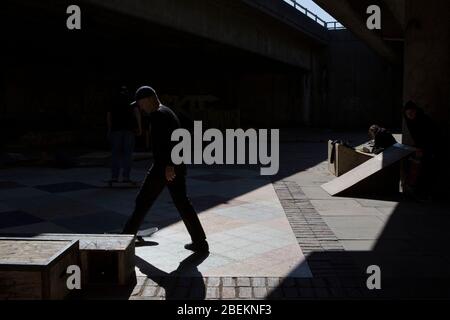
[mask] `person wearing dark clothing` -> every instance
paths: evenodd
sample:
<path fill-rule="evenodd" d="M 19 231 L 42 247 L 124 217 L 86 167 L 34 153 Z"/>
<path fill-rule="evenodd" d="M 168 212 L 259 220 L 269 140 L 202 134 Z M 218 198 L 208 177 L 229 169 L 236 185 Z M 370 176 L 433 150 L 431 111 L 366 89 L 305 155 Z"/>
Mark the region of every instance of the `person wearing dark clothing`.
<path fill-rule="evenodd" d="M 382 152 L 386 149 L 397 143 L 395 139 L 391 133 L 388 130 L 377 125 L 372 125 L 369 129 L 369 136 L 373 141 L 373 146 L 372 153 L 377 154 L 381 153 Z"/>
<path fill-rule="evenodd" d="M 429 116 L 425 114 L 423 110 L 417 106 L 414 102 L 410 101 L 404 106 L 404 115 L 407 127 L 416 148 L 419 149 L 419 152 L 435 153 L 438 147 L 439 135 L 436 129 L 435 123 L 433 121 Z"/>
<path fill-rule="evenodd" d="M 110 140 L 112 152 L 111 178 L 110 182 L 118 182 L 121 168 L 122 170 L 122 174 L 123 182 L 131 182 L 130 177 L 132 162 L 132 156 L 135 144 L 135 136 L 141 134 L 140 114 L 136 104 L 130 104 L 130 100 L 127 88 L 122 86 L 120 93 L 112 104 L 107 114 L 108 134 Z"/>
<path fill-rule="evenodd" d="M 155 166 L 162 167 L 169 165 L 174 166 L 171 159 L 171 149 L 175 146 L 175 142 L 171 141 L 171 136 L 173 131 L 181 127 L 180 123 L 178 118 L 172 110 L 164 105 L 160 105 L 158 109 L 150 115 L 149 120 L 150 120 L 151 136 L 151 143 L 154 156 L 154 160 Z M 184 167 L 184 164 L 180 165 Z"/>
<path fill-rule="evenodd" d="M 122 233 L 136 235 L 146 215 L 166 185 L 167 186 L 176 207 L 192 239 L 192 243 L 185 245 L 186 249 L 194 251 L 208 251 L 209 249 L 205 233 L 195 210 L 186 194 L 186 174 L 187 172 L 185 164 L 175 165 L 171 159 L 171 151 L 174 145 L 171 139 L 172 132 L 180 127 L 180 121 L 173 111 L 169 108 L 161 104 L 155 91 L 150 87 L 145 86 L 140 88 L 136 91 L 136 101 L 141 111 L 149 114 L 150 118 L 152 144 L 154 159 L 153 165 L 148 172 L 136 199 L 134 212 L 127 222 Z"/>
<path fill-rule="evenodd" d="M 413 174 L 416 176 L 416 181 L 415 192 L 419 195 L 428 195 L 432 193 L 434 188 L 432 179 L 434 174 L 434 169 L 437 164 L 437 155 L 440 136 L 432 119 L 420 108 L 413 102 L 410 101 L 404 106 L 403 112 L 407 128 L 416 148 L 415 159 L 420 164 Z"/>

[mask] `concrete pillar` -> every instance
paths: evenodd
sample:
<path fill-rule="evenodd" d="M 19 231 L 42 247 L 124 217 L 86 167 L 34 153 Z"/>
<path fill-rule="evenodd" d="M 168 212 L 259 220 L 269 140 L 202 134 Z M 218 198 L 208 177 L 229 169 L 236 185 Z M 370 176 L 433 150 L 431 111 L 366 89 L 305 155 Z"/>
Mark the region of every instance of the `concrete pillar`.
<path fill-rule="evenodd" d="M 406 3 L 406 24 L 404 62 L 404 102 L 414 100 L 436 121 L 447 140 L 450 136 L 450 119 L 449 115 L 450 95 L 449 81 L 450 59 L 449 49 L 450 43 L 450 20 L 448 15 L 450 11 L 450 1 L 442 0 L 423 1 L 409 0 Z M 446 146 L 450 148 L 448 141 Z"/>
<path fill-rule="evenodd" d="M 450 20 L 448 15 L 450 11 L 450 1 L 444 0 L 421 1 L 410 0 L 406 2 L 406 25 L 404 55 L 404 101 L 413 100 L 429 114 L 435 122 L 444 136 L 442 149 L 448 156 L 450 147 L 450 92 L 449 83 L 450 57 L 449 53 L 450 39 Z M 447 164 L 443 160 L 440 176 L 436 178 L 436 183 L 441 183 L 442 187 L 448 189 L 447 181 L 450 177 Z M 404 142 L 409 144 L 410 140 L 408 132 L 404 125 Z M 448 175 L 446 179 L 441 175 Z"/>

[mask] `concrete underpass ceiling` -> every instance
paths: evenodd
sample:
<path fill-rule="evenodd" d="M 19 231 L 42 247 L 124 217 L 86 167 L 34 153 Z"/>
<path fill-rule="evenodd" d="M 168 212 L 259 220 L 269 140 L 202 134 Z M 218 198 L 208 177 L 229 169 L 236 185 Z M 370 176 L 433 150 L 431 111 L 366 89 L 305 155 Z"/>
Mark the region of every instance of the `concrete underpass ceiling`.
<path fill-rule="evenodd" d="M 172 60 L 171 67 L 178 70 L 194 70 L 201 72 L 198 65 L 205 69 L 212 67 L 217 70 L 263 71 L 278 70 L 292 70 L 292 66 L 260 55 L 175 29 L 96 7 L 91 7 L 83 15 L 83 23 L 85 27 L 78 33 L 72 33 L 60 25 L 65 25 L 66 15 L 62 14 L 65 10 L 64 3 L 60 5 L 50 6 L 37 2 L 22 0 L 15 2 L 6 1 L 0 14 L 0 27 L 4 30 L 14 30 L 14 32 L 5 34 L 2 40 L 4 47 L 9 49 L 2 52 L 4 56 L 10 55 L 11 60 L 20 60 L 26 63 L 46 60 L 57 61 L 67 59 L 73 59 L 89 61 L 100 61 L 110 63 L 117 61 L 117 66 L 124 64 L 136 64 L 139 59 L 152 59 L 164 58 L 164 65 L 153 60 L 152 65 L 159 64 L 161 68 L 167 68 L 167 63 Z M 139 41 L 143 38 L 148 40 L 144 44 Z"/>
<path fill-rule="evenodd" d="M 58 1 L 51 5 L 45 2 L 26 0 L 7 0 L 2 6 L 0 27 L 4 30 L 13 30 L 14 32 L 7 34 L 3 41 L 10 48 L 16 48 L 18 52 L 27 53 L 29 48 L 35 48 L 34 55 L 58 57 L 58 54 L 77 56 L 87 54 L 101 56 L 106 53 L 118 55 L 135 51 L 137 56 L 141 50 L 138 43 L 143 39 L 149 39 L 145 45 L 146 49 L 161 48 L 165 51 L 179 54 L 181 49 L 186 56 L 195 55 L 200 52 L 204 55 L 218 58 L 222 57 L 234 61 L 238 60 L 262 63 L 266 66 L 278 68 L 292 68 L 292 64 L 248 50 L 210 39 L 171 27 L 90 4 L 89 1 L 83 1 L 83 8 L 89 8 L 83 11 L 83 28 L 78 33 L 71 32 L 60 26 L 65 26 L 67 0 Z M 320 44 L 313 41 L 310 36 L 296 31 L 299 42 L 308 41 L 312 46 Z M 293 29 L 280 22 L 280 26 L 288 30 Z M 259 15 L 267 15 L 260 11 Z M 74 45 L 70 47 L 72 40 Z"/>
<path fill-rule="evenodd" d="M 380 55 L 392 62 L 399 62 L 401 59 L 401 54 L 398 49 L 398 43 L 402 43 L 404 35 L 405 25 L 405 0 L 313 0 L 320 6 L 334 17 L 358 37 L 365 42 Z M 366 26 L 366 21 L 368 17 L 366 11 L 369 5 L 377 5 L 381 8 L 382 30 L 369 30 Z"/>

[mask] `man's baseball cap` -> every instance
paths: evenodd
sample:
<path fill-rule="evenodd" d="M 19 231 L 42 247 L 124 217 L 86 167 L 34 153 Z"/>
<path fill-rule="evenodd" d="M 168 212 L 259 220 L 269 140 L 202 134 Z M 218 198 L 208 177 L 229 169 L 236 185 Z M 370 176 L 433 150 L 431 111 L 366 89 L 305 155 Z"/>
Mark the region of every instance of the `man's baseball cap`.
<path fill-rule="evenodd" d="M 155 90 L 152 87 L 148 86 L 142 86 L 136 90 L 135 96 L 135 100 L 136 102 L 142 99 L 155 96 L 156 94 Z"/>

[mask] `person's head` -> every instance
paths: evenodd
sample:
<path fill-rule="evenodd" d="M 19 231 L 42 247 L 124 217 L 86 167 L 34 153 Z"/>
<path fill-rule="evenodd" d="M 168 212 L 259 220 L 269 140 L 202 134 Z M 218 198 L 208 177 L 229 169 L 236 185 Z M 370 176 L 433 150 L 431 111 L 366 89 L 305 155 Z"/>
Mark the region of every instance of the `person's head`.
<path fill-rule="evenodd" d="M 403 111 L 404 115 L 407 120 L 415 120 L 417 116 L 418 109 L 419 109 L 417 105 L 412 101 L 408 101 L 405 105 L 403 109 Z"/>
<path fill-rule="evenodd" d="M 135 99 L 138 106 L 140 110 L 146 113 L 150 113 L 155 111 L 159 108 L 160 104 L 160 102 L 155 90 L 152 88 L 148 86 L 143 86 L 139 88 L 138 88 L 135 95 Z"/>
<path fill-rule="evenodd" d="M 124 85 L 123 85 L 119 88 L 119 92 L 120 96 L 125 97 L 127 97 L 128 98 L 130 93 L 129 92 L 128 87 Z"/>
<path fill-rule="evenodd" d="M 130 94 L 128 89 L 127 86 L 123 85 L 118 88 L 118 91 L 116 96 L 118 100 L 123 105 L 127 105 L 130 101 Z"/>
<path fill-rule="evenodd" d="M 368 131 L 368 134 L 370 138 L 370 139 L 374 140 L 376 136 L 381 129 L 381 127 L 375 124 L 371 126 L 370 127 Z"/>

